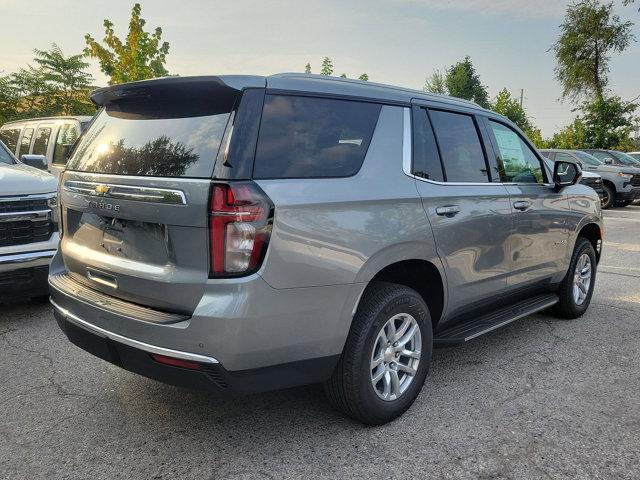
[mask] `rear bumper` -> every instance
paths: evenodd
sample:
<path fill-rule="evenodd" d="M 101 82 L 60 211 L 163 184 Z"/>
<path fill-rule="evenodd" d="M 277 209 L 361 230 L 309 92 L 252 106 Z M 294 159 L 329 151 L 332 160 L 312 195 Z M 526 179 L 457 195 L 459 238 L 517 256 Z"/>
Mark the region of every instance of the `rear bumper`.
<path fill-rule="evenodd" d="M 134 340 L 96 326 L 60 307 L 52 301 L 54 308 L 54 315 L 59 326 L 71 342 L 91 354 L 127 370 L 161 382 L 181 387 L 207 391 L 218 395 L 241 394 L 252 393 L 313 383 L 328 378 L 335 367 L 339 356 L 332 356 L 249 370 L 229 372 L 214 358 L 188 352 L 178 351 Z M 199 367 L 195 369 L 168 365 L 154 361 L 152 354 L 163 355 L 199 363 Z"/>

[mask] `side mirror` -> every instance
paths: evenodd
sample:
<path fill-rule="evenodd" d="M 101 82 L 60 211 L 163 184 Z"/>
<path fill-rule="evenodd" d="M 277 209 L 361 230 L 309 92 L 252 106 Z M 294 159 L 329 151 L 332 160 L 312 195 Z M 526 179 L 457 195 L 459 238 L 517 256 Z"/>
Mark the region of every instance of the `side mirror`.
<path fill-rule="evenodd" d="M 609 157 L 608 157 L 604 159 L 604 163 L 608 165 L 614 164 L 613 163 L 613 159 Z"/>
<path fill-rule="evenodd" d="M 577 184 L 581 180 L 582 174 L 582 170 L 578 164 L 564 161 L 556 161 L 554 165 L 553 181 L 557 191 L 565 187 Z"/>
<path fill-rule="evenodd" d="M 21 161 L 25 164 L 39 169 L 46 170 L 48 166 L 48 162 L 46 156 L 42 155 L 31 155 L 25 154 L 21 156 Z"/>

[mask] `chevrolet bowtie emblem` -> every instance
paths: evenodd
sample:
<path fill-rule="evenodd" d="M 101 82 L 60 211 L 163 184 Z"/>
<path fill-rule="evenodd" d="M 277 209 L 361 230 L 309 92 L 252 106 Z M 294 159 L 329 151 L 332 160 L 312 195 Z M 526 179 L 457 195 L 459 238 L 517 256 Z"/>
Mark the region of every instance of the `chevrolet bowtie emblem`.
<path fill-rule="evenodd" d="M 98 195 L 104 195 L 108 193 L 110 189 L 110 187 L 106 185 L 97 185 L 94 190 L 97 196 Z"/>

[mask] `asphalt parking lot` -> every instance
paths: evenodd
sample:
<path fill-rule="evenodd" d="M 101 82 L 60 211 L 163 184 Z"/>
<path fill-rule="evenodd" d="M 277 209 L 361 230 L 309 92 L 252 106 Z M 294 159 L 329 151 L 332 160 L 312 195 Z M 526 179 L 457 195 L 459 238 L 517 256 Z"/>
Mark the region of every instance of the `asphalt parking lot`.
<path fill-rule="evenodd" d="M 214 399 L 203 393 L 183 390 L 142 378 L 99 360 L 70 344 L 56 325 L 47 304 L 0 304 L 0 479 L 119 478 L 152 479 L 397 478 L 593 478 L 638 479 L 640 472 L 640 206 L 606 211 L 605 249 L 599 269 L 594 298 L 586 316 L 574 321 L 561 321 L 547 315 L 529 317 L 463 346 L 436 350 L 425 388 L 413 407 L 401 419 L 379 428 L 364 427 L 337 414 L 325 402 L 317 386 L 231 399 Z"/>

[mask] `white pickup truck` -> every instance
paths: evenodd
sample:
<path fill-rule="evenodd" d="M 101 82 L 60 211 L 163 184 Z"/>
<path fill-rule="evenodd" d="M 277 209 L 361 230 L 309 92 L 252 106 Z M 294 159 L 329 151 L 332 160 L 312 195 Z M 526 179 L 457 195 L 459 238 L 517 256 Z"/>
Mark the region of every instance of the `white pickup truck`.
<path fill-rule="evenodd" d="M 47 277 L 50 259 L 56 251 L 59 239 L 58 229 L 57 180 L 53 175 L 22 163 L 0 141 L 0 301 L 21 298 L 36 298 L 48 296 Z"/>

